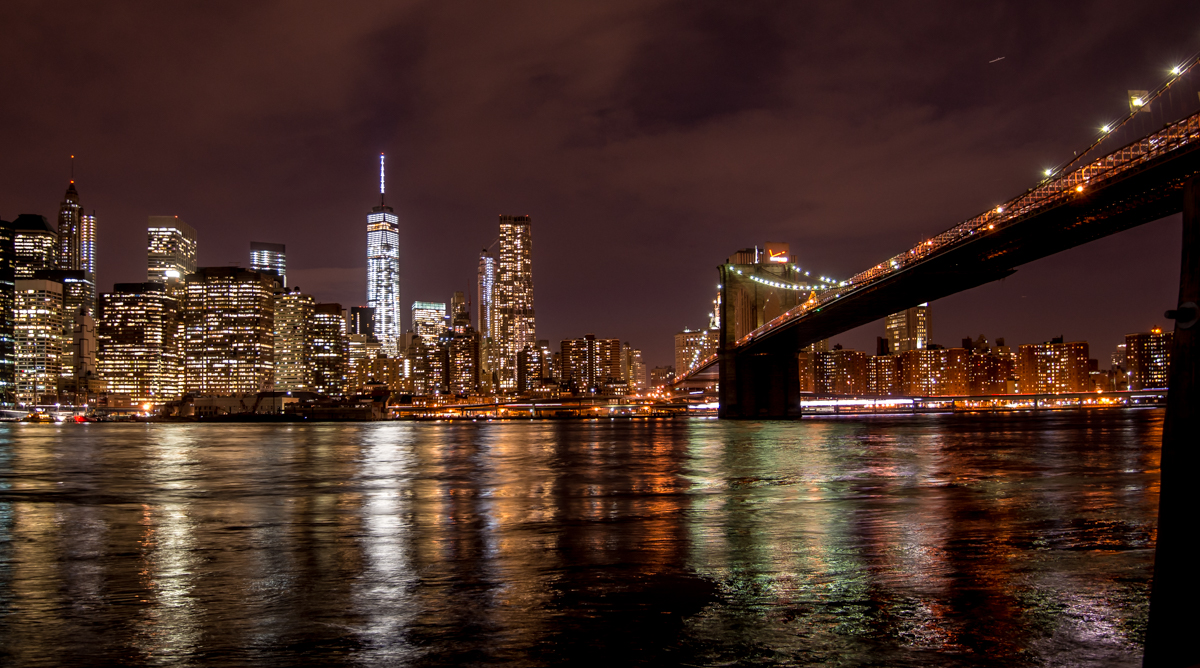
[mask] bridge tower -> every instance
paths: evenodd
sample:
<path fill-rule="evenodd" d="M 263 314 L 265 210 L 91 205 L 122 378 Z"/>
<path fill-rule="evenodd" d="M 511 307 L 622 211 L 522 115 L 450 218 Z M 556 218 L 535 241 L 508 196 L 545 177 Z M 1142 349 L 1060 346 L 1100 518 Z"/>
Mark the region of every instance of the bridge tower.
<path fill-rule="evenodd" d="M 721 296 L 720 332 L 718 348 L 721 381 L 719 389 L 721 418 L 800 417 L 800 384 L 797 347 L 791 336 L 782 336 L 775 344 L 749 354 L 734 355 L 733 349 L 738 340 L 797 306 L 809 297 L 808 281 L 793 263 L 787 243 L 768 243 L 762 248 L 756 247 L 737 252 L 719 267 Z"/>

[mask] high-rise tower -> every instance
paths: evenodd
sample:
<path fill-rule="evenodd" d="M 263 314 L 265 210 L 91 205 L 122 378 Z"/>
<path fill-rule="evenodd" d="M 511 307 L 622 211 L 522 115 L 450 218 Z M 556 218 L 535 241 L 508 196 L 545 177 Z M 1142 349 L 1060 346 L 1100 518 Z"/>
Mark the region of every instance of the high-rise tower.
<path fill-rule="evenodd" d="M 885 330 L 890 352 L 894 354 L 900 354 L 912 350 L 926 349 L 929 345 L 932 332 L 932 325 L 928 303 L 924 303 L 890 315 L 885 319 Z"/>
<path fill-rule="evenodd" d="M 82 212 L 79 200 L 79 196 L 72 177 L 60 208 L 58 219 L 58 233 L 57 268 L 69 270 L 76 270 L 81 268 L 81 220 Z"/>
<path fill-rule="evenodd" d="M 276 275 L 279 279 L 282 286 L 286 288 L 286 246 L 282 244 L 259 242 L 250 242 L 250 264 L 252 270 Z"/>
<path fill-rule="evenodd" d="M 196 262 L 197 240 L 195 230 L 177 216 L 150 216 L 148 223 L 148 268 L 147 277 L 149 281 L 161 283 L 176 279 L 181 280 L 196 271 Z"/>
<path fill-rule="evenodd" d="M 401 313 L 399 287 L 399 231 L 398 218 L 385 202 L 384 155 L 380 153 L 380 205 L 373 207 L 368 217 L 367 253 L 368 257 L 368 304 L 375 311 L 375 333 L 385 352 L 392 357 L 398 355 Z"/>
<path fill-rule="evenodd" d="M 495 391 L 493 375 L 495 352 L 492 338 L 495 325 L 495 291 L 496 269 L 495 259 L 486 247 L 480 254 L 478 271 L 477 296 L 478 311 L 477 318 L 479 337 L 479 388 L 482 393 L 489 394 Z"/>
<path fill-rule="evenodd" d="M 499 381 L 499 391 L 514 393 L 517 389 L 517 354 L 527 345 L 533 345 L 536 341 L 535 318 L 531 261 L 531 216 L 500 215 L 499 258 L 495 288 L 495 330 L 491 335 L 497 350 L 495 370 Z"/>

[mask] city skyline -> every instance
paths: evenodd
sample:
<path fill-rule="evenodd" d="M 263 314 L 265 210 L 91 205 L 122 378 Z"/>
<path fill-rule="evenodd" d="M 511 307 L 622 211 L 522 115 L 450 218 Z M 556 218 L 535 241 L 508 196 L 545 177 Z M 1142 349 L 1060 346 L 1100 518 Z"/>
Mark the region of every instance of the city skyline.
<path fill-rule="evenodd" d="M 100 222 L 98 288 L 144 280 L 132 262 L 146 216 L 170 212 L 195 225 L 201 238 L 198 266 L 243 264 L 247 242 L 266 238 L 290 245 L 289 282 L 327 301 L 361 305 L 366 289 L 361 234 L 350 231 L 370 200 L 371 154 L 392 152 L 398 184 L 391 199 L 401 224 L 403 302 L 444 299 L 470 285 L 478 259 L 472 249 L 491 242 L 496 211 L 529 211 L 538 224 L 539 335 L 555 341 L 593 331 L 638 342 L 652 367 L 671 360 L 670 337 L 684 327 L 703 327 L 716 263 L 729 252 L 763 237 L 790 241 L 799 260 L 834 275 L 848 275 L 967 215 L 1029 187 L 1044 164 L 1054 164 L 1090 139 L 1100 121 L 1118 114 L 1127 89 L 1154 87 L 1166 65 L 1196 41 L 1181 27 L 1152 43 L 1122 38 L 1127 50 L 1109 55 L 1102 45 L 1132 24 L 1162 22 L 1176 7 L 1137 8 L 1121 22 L 1098 11 L 1082 28 L 1067 9 L 1043 11 L 1026 35 L 1001 32 L 977 45 L 955 39 L 940 49 L 910 49 L 895 63 L 877 66 L 889 40 L 867 43 L 844 67 L 872 62 L 883 92 L 899 101 L 879 122 L 904 132 L 892 143 L 854 139 L 842 125 L 796 96 L 807 90 L 852 115 L 880 108 L 879 95 L 840 86 L 793 62 L 768 22 L 735 10 L 663 8 L 636 12 L 631 20 L 652 35 L 669 36 L 668 27 L 717 53 L 764 38 L 763 47 L 730 54 L 732 71 L 772 71 L 766 79 L 711 78 L 710 86 L 742 100 L 683 114 L 678 105 L 701 99 L 710 62 L 653 61 L 649 42 L 619 47 L 629 65 L 601 64 L 625 86 L 572 89 L 556 83 L 544 104 L 550 120 L 543 131 L 477 102 L 467 106 L 453 128 L 482 143 L 479 156 L 464 152 L 444 122 L 422 136 L 413 124 L 438 119 L 446 108 L 417 97 L 398 107 L 385 95 L 334 97 L 320 113 L 333 118 L 351 98 L 372 117 L 371 130 L 351 127 L 338 145 L 322 138 L 300 150 L 268 135 L 252 138 L 224 106 L 214 110 L 232 160 L 219 162 L 185 132 L 179 154 L 162 155 L 144 141 L 163 125 L 113 145 L 86 105 L 65 113 L 56 133 L 31 132 L 49 121 L 9 109 L 11 133 L 42 138 L 14 143 L 22 170 L 8 172 L 0 193 L 0 219 L 32 211 L 51 218 L 69 174 L 68 156 L 76 153 L 75 179 L 87 211 L 96 210 Z M 1173 297 L 1179 218 L 1173 217 L 1024 268 L 1005 281 L 938 301 L 940 344 L 985 331 L 1017 340 L 1037 340 L 1049 332 L 1092 341 L 1098 351 L 1114 347 L 1124 334 L 1165 324 L 1160 315 Z M 398 62 L 401 90 L 422 90 L 430 67 L 457 41 L 448 39 Z M 824 177 L 773 148 L 824 135 L 830 140 L 814 144 L 832 176 Z M 942 33 L 951 25 L 931 11 L 921 18 L 892 16 L 914 40 Z M 965 25 L 1016 26 L 1032 18 L 1016 8 L 989 17 L 975 10 L 957 18 Z M 846 202 L 835 181 L 863 174 L 879 187 L 875 195 Z M 535 61 L 547 72 L 598 75 L 555 50 Z M 246 92 L 245 82 L 196 66 L 182 78 L 188 85 L 228 81 L 235 91 Z M 493 92 L 466 72 L 447 65 L 441 77 L 482 93 Z M 839 26 L 858 16 L 829 8 L 811 19 L 810 25 Z M 837 338 L 846 345 L 869 350 L 878 325 Z M 697 148 L 680 162 L 667 158 L 673 131 Z M 517 90 L 531 90 L 503 58 L 492 69 Z M 147 67 L 173 109 L 185 93 Z M 354 60 L 332 64 L 338 73 L 374 74 L 373 66 Z M 633 120 L 606 120 L 596 103 L 609 99 Z M 570 100 L 583 105 L 588 124 L 563 123 Z M 571 284 L 576 277 L 603 275 L 614 284 L 592 289 Z M 1063 45 L 1052 37 L 1069 24 L 1087 38 Z M 275 103 L 252 96 L 251 117 L 274 113 Z M 753 201 L 735 189 L 752 177 L 762 182 Z M 143 112 L 110 101 L 105 111 L 140 119 Z M 30 64 L 31 71 L 53 75 L 67 60 Z M 584 17 L 567 12 L 555 18 L 566 29 L 579 29 Z M 727 165 L 764 163 L 777 167 L 741 175 Z M 670 299 L 660 299 L 639 285 L 674 285 Z M 22 79 L 12 89 L 36 100 L 40 89 Z M 771 19 L 810 31 L 786 10 Z M 644 187 L 622 175 L 626 164 L 636 166 Z M 132 90 L 124 79 L 104 79 L 118 92 Z M 317 28 L 300 9 L 301 34 Z M 668 43 L 685 55 L 693 47 L 679 38 Z M 1074 73 L 1068 82 L 1049 75 L 1065 67 Z M 234 24 L 258 26 L 252 16 L 234 16 Z M 717 44 L 718 24 L 727 30 L 728 45 Z M 304 51 L 288 62 L 314 66 Z M 655 97 L 652 82 L 674 82 Z M 984 52 L 1009 51 L 997 64 Z M 350 35 L 366 28 L 347 18 Z M 83 40 L 106 34 L 104 22 Z M 36 15 L 21 20 L 49 29 Z M 942 66 L 946 49 L 959 56 Z M 403 28 L 404 17 L 382 18 Z M 494 160 L 526 153 L 528 160 Z"/>

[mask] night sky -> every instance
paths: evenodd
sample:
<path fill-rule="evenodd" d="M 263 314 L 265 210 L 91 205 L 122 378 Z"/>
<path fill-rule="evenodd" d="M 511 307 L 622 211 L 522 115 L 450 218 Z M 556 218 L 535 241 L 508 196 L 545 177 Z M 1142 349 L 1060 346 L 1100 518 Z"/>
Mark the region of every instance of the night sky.
<path fill-rule="evenodd" d="M 496 240 L 498 213 L 532 215 L 538 338 L 617 337 L 645 350 L 648 366 L 671 363 L 674 332 L 704 325 L 717 282 L 716 265 L 740 247 L 785 240 L 803 267 L 842 279 L 1021 192 L 1095 138 L 1098 126 L 1127 112 L 1127 90 L 1157 87 L 1171 67 L 1200 49 L 1200 12 L 1194 2 L 985 3 L 617 2 L 346 2 L 66 3 L 8 0 L 0 5 L 0 219 L 35 212 L 54 219 L 69 177 L 70 154 L 83 206 L 99 215 L 99 289 L 145 279 L 146 216 L 176 214 L 198 229 L 200 266 L 247 264 L 250 240 L 287 244 L 290 285 L 343 306 L 365 303 L 365 215 L 377 201 L 377 153 L 388 154 L 388 198 L 402 224 L 402 301 L 449 301 L 452 290 L 474 291 L 478 251 Z M 1103 367 L 1123 334 L 1162 325 L 1177 291 L 1180 225 L 1178 215 L 1027 266 L 1008 279 L 934 303 L 934 341 L 948 346 L 981 333 L 1016 344 L 1061 336 L 1089 340 Z M 883 326 L 875 323 L 831 340 L 870 351 Z"/>

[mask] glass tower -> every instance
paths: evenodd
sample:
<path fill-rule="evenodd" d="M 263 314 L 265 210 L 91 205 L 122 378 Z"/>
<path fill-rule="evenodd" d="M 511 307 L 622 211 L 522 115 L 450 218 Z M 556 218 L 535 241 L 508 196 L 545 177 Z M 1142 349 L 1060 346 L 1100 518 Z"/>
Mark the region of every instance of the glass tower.
<path fill-rule="evenodd" d="M 517 355 L 527 345 L 533 345 L 536 341 L 531 260 L 531 216 L 500 215 L 499 258 L 494 292 L 495 330 L 489 332 L 497 349 L 495 367 L 501 391 L 507 393 L 517 391 Z"/>
<path fill-rule="evenodd" d="M 195 230 L 177 216 L 150 216 L 148 224 L 148 281 L 164 283 L 169 279 L 182 279 L 196 271 L 196 259 L 197 243 Z"/>
<path fill-rule="evenodd" d="M 250 262 L 252 270 L 277 275 L 282 286 L 286 288 L 286 246 L 282 244 L 259 242 L 250 242 Z"/>
<path fill-rule="evenodd" d="M 368 214 L 367 254 L 368 258 L 368 306 L 375 310 L 375 334 L 387 354 L 394 357 L 398 355 L 401 313 L 399 289 L 399 231 L 398 218 L 384 200 L 384 155 L 380 153 L 380 187 L 381 203 Z"/>

